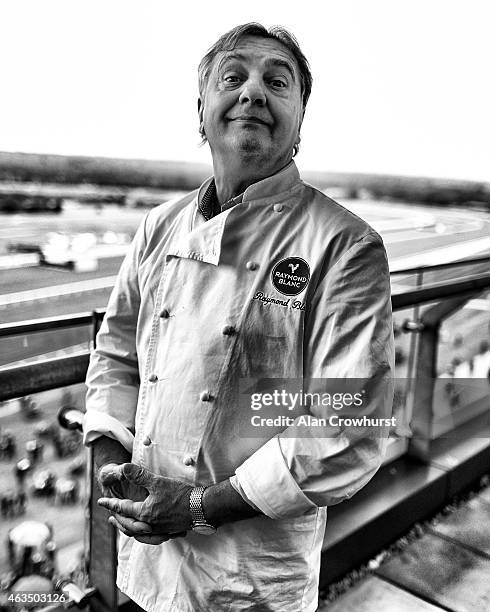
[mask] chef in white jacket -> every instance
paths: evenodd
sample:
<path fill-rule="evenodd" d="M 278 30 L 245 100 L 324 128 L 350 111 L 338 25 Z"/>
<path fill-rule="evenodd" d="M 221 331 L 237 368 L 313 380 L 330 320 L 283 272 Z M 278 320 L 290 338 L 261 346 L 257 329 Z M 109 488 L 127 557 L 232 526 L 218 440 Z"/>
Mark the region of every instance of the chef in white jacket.
<path fill-rule="evenodd" d="M 387 430 L 392 400 L 393 342 L 388 265 L 382 239 L 367 223 L 300 179 L 293 157 L 299 146 L 301 125 L 312 82 L 308 64 L 295 39 L 283 29 L 268 30 L 257 24 L 245 24 L 220 37 L 199 66 L 199 130 L 211 148 L 214 174 L 196 192 L 151 210 L 141 224 L 121 268 L 90 360 L 84 442 L 93 446 L 105 497 L 99 503 L 113 512 L 109 520 L 120 530 L 117 586 L 142 608 L 152 612 L 262 611 L 313 612 L 317 606 L 320 557 L 328 506 L 343 501 L 365 485 L 380 466 Z M 314 398 L 332 398 L 336 380 L 352 381 L 351 399 L 342 408 Z M 299 427 L 299 392 L 319 392 L 303 405 L 301 414 L 316 418 Z M 252 381 L 278 381 L 275 397 Z M 290 418 L 277 426 L 261 417 L 267 413 Z M 342 426 L 344 416 L 364 418 L 357 426 Z M 297 396 L 279 395 L 284 385 L 296 390 Z M 271 408 L 270 397 L 283 398 Z"/>

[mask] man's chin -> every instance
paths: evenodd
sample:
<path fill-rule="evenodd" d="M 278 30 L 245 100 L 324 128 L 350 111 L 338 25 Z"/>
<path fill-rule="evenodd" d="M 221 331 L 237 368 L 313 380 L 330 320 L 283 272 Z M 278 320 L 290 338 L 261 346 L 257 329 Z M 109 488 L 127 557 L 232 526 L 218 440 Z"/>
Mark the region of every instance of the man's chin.
<path fill-rule="evenodd" d="M 249 156 L 253 156 L 262 157 L 265 153 L 265 147 L 263 142 L 258 138 L 251 136 L 243 137 L 237 140 L 235 148 L 236 151 L 245 154 Z"/>

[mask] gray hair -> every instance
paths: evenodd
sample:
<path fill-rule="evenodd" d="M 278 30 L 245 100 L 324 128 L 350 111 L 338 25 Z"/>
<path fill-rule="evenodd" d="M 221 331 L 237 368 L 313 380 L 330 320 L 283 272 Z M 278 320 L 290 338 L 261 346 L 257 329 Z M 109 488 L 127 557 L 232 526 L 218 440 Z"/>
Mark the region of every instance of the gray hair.
<path fill-rule="evenodd" d="M 210 48 L 201 60 L 198 69 L 198 81 L 200 98 L 204 101 L 204 94 L 214 60 L 219 53 L 234 50 L 241 39 L 246 36 L 253 36 L 276 40 L 288 49 L 296 60 L 300 73 L 303 110 L 306 106 L 312 89 L 312 77 L 309 64 L 293 34 L 281 26 L 274 26 L 268 29 L 256 22 L 252 22 L 235 27 L 220 37 Z M 203 144 L 207 141 L 202 122 L 199 128 Z M 293 156 L 297 154 L 300 145 L 295 145 Z"/>

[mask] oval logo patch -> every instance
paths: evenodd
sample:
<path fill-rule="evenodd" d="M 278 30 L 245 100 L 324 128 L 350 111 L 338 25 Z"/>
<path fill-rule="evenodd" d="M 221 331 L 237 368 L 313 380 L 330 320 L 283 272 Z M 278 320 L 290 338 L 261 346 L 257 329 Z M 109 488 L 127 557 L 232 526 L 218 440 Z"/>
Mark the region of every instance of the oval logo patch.
<path fill-rule="evenodd" d="M 295 296 L 302 292 L 308 284 L 310 277 L 310 271 L 309 266 L 304 259 L 297 257 L 290 257 L 282 260 L 274 266 L 271 276 L 273 286 L 282 294 L 290 296 Z"/>

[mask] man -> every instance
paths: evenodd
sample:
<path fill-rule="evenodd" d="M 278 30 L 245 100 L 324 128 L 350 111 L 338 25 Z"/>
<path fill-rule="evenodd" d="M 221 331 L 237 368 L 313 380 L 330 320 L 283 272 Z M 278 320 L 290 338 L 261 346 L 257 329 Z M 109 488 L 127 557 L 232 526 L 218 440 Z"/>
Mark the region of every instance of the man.
<path fill-rule="evenodd" d="M 308 64 L 294 38 L 281 28 L 268 31 L 256 23 L 233 28 L 217 41 L 200 63 L 198 108 L 201 134 L 211 148 L 214 173 L 196 192 L 152 210 L 141 225 L 121 269 L 96 343 L 87 378 L 88 392 L 84 431 L 86 444 L 93 443 L 104 497 L 99 503 L 113 512 L 109 520 L 120 530 L 118 587 L 148 612 L 183 612 L 233 610 L 296 612 L 316 610 L 320 555 L 326 521 L 326 507 L 350 497 L 370 479 L 380 465 L 385 434 L 364 429 L 350 433 L 343 427 L 324 426 L 320 434 L 307 426 L 299 436 L 297 419 L 290 427 L 265 425 L 257 434 L 251 432 L 249 408 L 240 401 L 243 380 L 273 379 L 305 382 L 304 388 L 313 392 L 332 379 L 364 379 L 372 397 L 363 407 L 364 415 L 391 409 L 392 393 L 393 346 L 388 267 L 382 240 L 369 225 L 301 180 L 292 158 L 299 148 L 301 126 L 312 83 Z M 323 418 L 331 408 L 308 406 L 306 413 Z M 296 415 L 291 404 L 285 412 Z"/>

